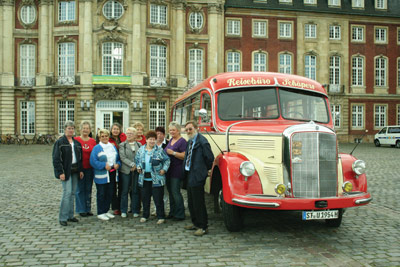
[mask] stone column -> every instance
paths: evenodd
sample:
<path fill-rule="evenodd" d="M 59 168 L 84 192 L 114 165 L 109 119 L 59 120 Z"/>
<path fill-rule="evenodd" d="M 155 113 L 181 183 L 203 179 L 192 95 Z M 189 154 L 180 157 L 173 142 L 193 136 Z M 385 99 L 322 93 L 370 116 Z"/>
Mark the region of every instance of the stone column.
<path fill-rule="evenodd" d="M 131 44 L 132 50 L 132 85 L 143 85 L 143 76 L 141 72 L 141 57 L 143 52 L 141 45 L 143 43 L 142 32 L 142 26 L 141 28 L 142 20 L 141 1 L 137 0 L 133 0 L 132 25 L 132 46 Z M 143 14 L 143 17 L 146 18 L 145 14 Z"/>
<path fill-rule="evenodd" d="M 1 26 L 2 25 L 4 25 L 3 12 L 3 5 L 0 5 L 0 59 L 0 63 L 4 62 L 3 61 L 3 50 L 4 52 L 3 45 L 3 26 Z M 3 70 L 3 65 L 4 64 L 0 64 L 0 87 L 1 86 Z M 0 123 L 1 125 L 1 121 Z"/>
<path fill-rule="evenodd" d="M 48 18 L 47 31 L 48 29 L 47 42 L 48 44 L 46 53 L 47 53 L 48 74 L 50 76 L 54 76 L 55 70 L 54 71 L 55 66 L 54 62 L 55 58 L 54 56 L 55 46 L 53 35 L 54 23 L 54 2 L 56 1 L 48 1 Z"/>
<path fill-rule="evenodd" d="M 80 19 L 83 27 L 79 27 L 80 36 L 83 40 L 79 40 L 82 45 L 79 52 L 79 58 L 83 59 L 81 63 L 82 65 L 81 70 L 80 68 L 81 74 L 81 85 L 92 85 L 93 63 L 93 33 L 92 4 L 92 0 L 85 0 L 81 5 L 83 8 L 80 13 L 82 16 Z"/>
<path fill-rule="evenodd" d="M 49 23 L 48 5 L 47 1 L 41 1 L 39 5 L 39 11 L 40 17 L 38 18 L 39 24 L 39 40 L 38 49 L 39 47 L 38 63 L 39 71 L 36 84 L 38 86 L 46 86 L 46 77 L 49 71 L 49 55 L 48 57 L 49 49 L 49 27 L 48 23 Z"/>
<path fill-rule="evenodd" d="M 175 76 L 178 80 L 177 87 L 182 87 L 186 86 L 187 82 L 185 75 L 185 26 L 186 24 L 184 12 L 184 3 L 176 3 L 174 8 L 176 9 L 175 16 L 175 25 L 170 26 L 175 28 L 175 47 L 171 47 L 171 49 L 175 48 L 175 57 L 170 60 L 174 60 L 168 65 L 175 64 Z"/>
<path fill-rule="evenodd" d="M 219 52 L 218 46 L 220 45 L 224 45 L 218 43 L 219 37 L 219 33 L 218 28 L 220 27 L 217 27 L 219 21 L 218 18 L 218 11 L 219 5 L 217 4 L 208 4 L 208 32 L 209 36 L 208 53 L 208 59 L 207 64 L 208 68 L 208 72 L 206 76 L 210 76 L 214 75 L 218 73 L 218 67 L 219 60 L 218 50 Z"/>
<path fill-rule="evenodd" d="M 13 35 L 14 23 L 14 1 L 10 0 L 5 0 L 7 1 L 3 1 L 3 7 L 2 5 L 3 11 L 2 18 L 0 27 L 2 28 L 2 48 L 0 51 L 2 54 L 2 62 L 0 62 L 3 66 L 1 84 L 3 86 L 14 86 L 14 52 L 13 54 L 14 48 L 14 39 Z"/>

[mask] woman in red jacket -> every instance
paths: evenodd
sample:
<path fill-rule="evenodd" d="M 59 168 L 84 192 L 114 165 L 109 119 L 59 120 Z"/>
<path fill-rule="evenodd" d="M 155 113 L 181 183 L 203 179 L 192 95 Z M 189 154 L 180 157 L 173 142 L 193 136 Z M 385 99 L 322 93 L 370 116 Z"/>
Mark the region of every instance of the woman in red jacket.
<path fill-rule="evenodd" d="M 83 179 L 78 180 L 77 190 L 75 195 L 76 199 L 76 212 L 80 214 L 81 217 L 93 216 L 93 213 L 91 211 L 91 199 L 93 180 L 93 170 L 90 164 L 90 156 L 91 152 L 96 144 L 96 142 L 93 138 L 89 137 L 91 130 L 91 125 L 89 121 L 82 121 L 80 124 L 80 136 L 74 138 L 82 145 L 82 159 L 83 171 L 84 175 Z"/>

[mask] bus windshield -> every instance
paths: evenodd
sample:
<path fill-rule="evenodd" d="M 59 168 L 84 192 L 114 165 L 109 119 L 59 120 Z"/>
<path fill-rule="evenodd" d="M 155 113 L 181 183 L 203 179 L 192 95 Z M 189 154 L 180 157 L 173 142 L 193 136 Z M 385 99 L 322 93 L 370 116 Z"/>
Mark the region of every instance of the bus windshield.
<path fill-rule="evenodd" d="M 282 118 L 293 120 L 309 121 L 312 120 L 317 122 L 326 123 L 329 121 L 328 110 L 325 99 L 321 96 L 301 91 L 282 89 L 276 90 L 276 88 L 242 88 L 223 91 L 218 95 L 218 115 L 221 120 L 229 121 L 232 120 L 243 120 L 276 119 L 282 114 Z M 279 108 L 278 101 L 277 92 L 279 92 L 280 104 Z"/>

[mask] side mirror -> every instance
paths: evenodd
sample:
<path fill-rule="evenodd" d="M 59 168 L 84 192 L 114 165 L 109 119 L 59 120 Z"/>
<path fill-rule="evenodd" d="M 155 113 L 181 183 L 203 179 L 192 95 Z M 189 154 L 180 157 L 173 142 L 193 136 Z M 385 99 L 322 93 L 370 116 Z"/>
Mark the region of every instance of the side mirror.
<path fill-rule="evenodd" d="M 199 110 L 199 115 L 201 118 L 203 122 L 207 122 L 209 121 L 208 117 L 208 113 L 207 113 L 206 109 L 203 109 L 203 108 Z"/>

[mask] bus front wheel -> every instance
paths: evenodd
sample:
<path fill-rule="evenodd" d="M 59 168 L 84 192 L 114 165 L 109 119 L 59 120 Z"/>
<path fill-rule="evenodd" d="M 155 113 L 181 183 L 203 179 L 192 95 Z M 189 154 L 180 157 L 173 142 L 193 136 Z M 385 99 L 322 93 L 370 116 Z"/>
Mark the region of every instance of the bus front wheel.
<path fill-rule="evenodd" d="M 229 232 L 235 232 L 240 231 L 243 227 L 243 225 L 242 208 L 237 206 L 231 205 L 225 202 L 223 196 L 222 189 L 219 193 L 220 201 L 224 223 Z"/>

